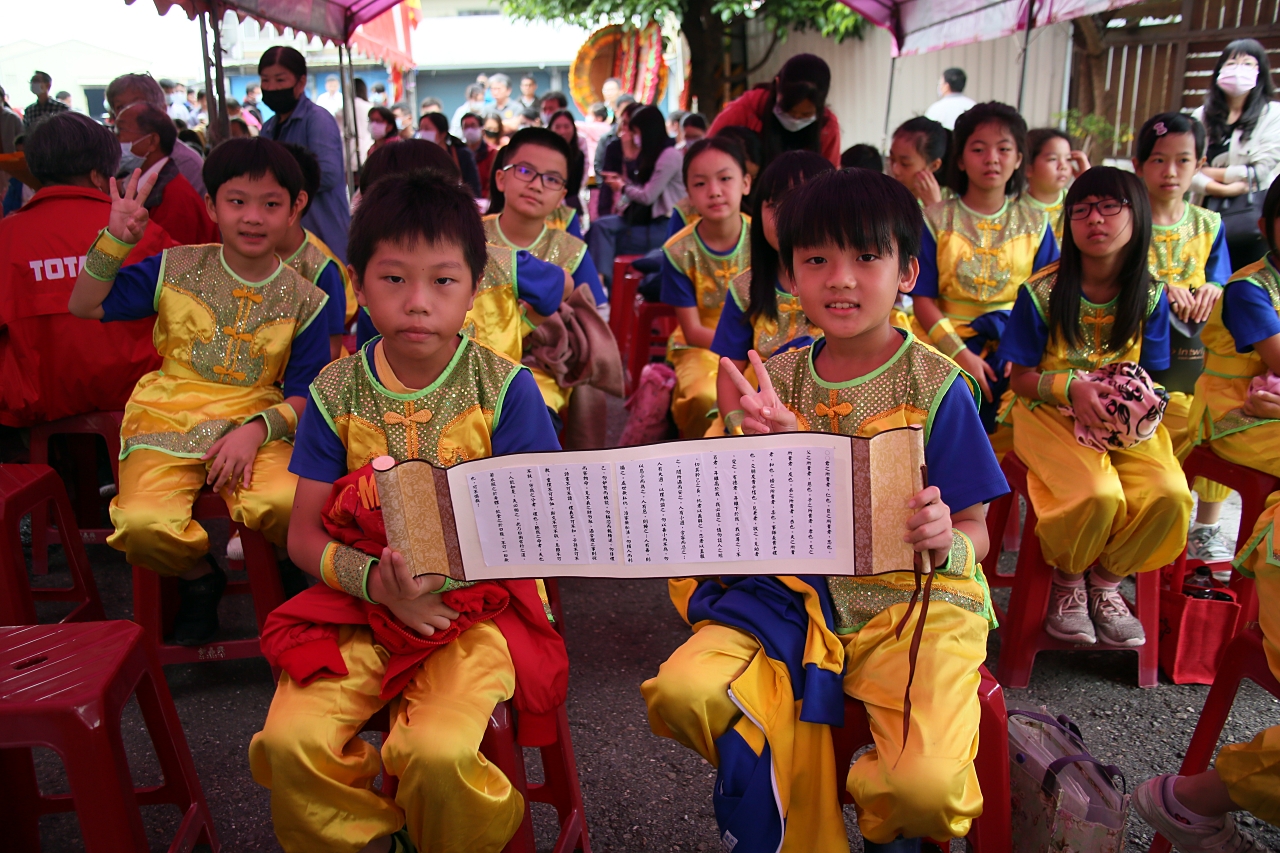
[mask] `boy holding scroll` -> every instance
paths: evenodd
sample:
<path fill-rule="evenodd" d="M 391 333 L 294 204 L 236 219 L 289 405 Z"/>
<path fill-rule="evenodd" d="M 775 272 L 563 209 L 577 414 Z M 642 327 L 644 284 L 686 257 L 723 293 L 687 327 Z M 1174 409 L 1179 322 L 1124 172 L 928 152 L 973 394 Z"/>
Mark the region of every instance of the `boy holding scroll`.
<path fill-rule="evenodd" d="M 847 779 L 868 851 L 919 850 L 920 837 L 963 837 L 983 806 L 974 769 L 979 721 L 978 682 L 992 610 L 978 562 L 988 551 L 982 504 L 1008 491 L 978 417 L 973 381 L 949 359 L 889 321 L 897 294 L 910 292 L 917 277 L 922 218 L 912 194 L 890 178 L 861 169 L 816 175 L 783 200 L 777 217 L 780 257 L 806 316 L 825 331 L 825 340 L 762 362 L 751 352 L 761 389 L 753 389 L 727 360 L 720 366 L 736 378 L 747 434 L 810 430 L 865 436 L 915 424 L 924 427 L 929 486 L 914 496 L 904 537 L 933 569 L 921 599 L 918 575 L 906 573 L 851 577 L 720 578 L 673 585 L 673 599 L 696 632 L 642 688 L 653 731 L 690 746 L 719 768 L 714 801 L 724 844 L 743 851 L 848 851 L 836 781 L 830 726 L 842 724 L 845 693 L 865 703 L 876 747 L 854 763 Z"/>
<path fill-rule="evenodd" d="M 335 484 L 380 456 L 424 459 L 439 467 L 496 454 L 559 449 L 547 411 L 529 370 L 460 333 L 487 258 L 483 225 L 473 200 L 456 182 L 423 171 L 374 185 L 352 220 L 348 252 L 357 297 L 381 332 L 357 353 L 328 365 L 315 381 L 298 430 L 291 470 L 299 477 L 288 543 L 294 561 L 324 581 L 276 610 L 263 633 L 265 654 L 284 669 L 263 730 L 250 743 L 253 778 L 272 790 L 272 814 L 278 840 L 285 851 L 499 851 L 524 819 L 523 798 L 504 775 L 478 753 L 493 707 L 515 695 L 517 707 L 535 684 L 537 712 L 562 702 L 568 670 L 562 642 L 549 624 L 532 580 L 467 587 L 433 573 L 414 577 L 399 553 L 383 547 L 378 558 L 332 539 L 323 514 Z M 391 725 L 381 753 L 357 737 L 364 723 L 391 700 Z M 503 609 L 481 617 L 462 612 L 461 593 L 502 596 Z M 372 790 L 373 779 L 383 770 L 400 781 L 395 799 Z M 521 716 L 521 741 L 537 728 L 533 713 Z M 279 617 L 292 619 L 288 632 L 279 632 Z"/>

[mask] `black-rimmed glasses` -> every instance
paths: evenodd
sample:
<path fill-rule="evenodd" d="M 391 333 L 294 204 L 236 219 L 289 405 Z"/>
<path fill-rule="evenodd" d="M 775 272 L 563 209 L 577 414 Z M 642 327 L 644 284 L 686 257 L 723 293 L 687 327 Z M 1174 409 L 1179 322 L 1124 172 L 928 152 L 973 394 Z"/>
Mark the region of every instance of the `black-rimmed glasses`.
<path fill-rule="evenodd" d="M 1082 202 L 1071 205 L 1067 208 L 1067 213 L 1070 220 L 1078 221 L 1088 219 L 1092 211 L 1095 207 L 1101 215 L 1107 217 L 1118 215 L 1124 208 L 1131 203 L 1127 200 L 1108 199 L 1092 202 Z"/>
<path fill-rule="evenodd" d="M 539 172 L 527 163 L 517 163 L 503 167 L 502 171 L 511 172 L 513 176 L 522 182 L 531 184 L 536 179 L 540 179 L 544 188 L 553 191 L 558 191 L 564 189 L 566 185 L 566 179 L 558 173 L 552 172 Z"/>

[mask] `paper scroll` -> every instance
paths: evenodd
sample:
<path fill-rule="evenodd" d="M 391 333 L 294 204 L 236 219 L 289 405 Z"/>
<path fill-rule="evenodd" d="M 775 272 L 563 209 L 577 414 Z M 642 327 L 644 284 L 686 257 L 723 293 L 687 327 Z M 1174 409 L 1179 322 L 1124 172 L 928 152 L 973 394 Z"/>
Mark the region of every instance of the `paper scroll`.
<path fill-rule="evenodd" d="M 923 430 L 905 427 L 864 439 L 818 432 L 693 440 L 605 450 L 517 454 L 462 463 L 444 471 L 418 459 L 396 465 L 388 456 L 374 461 L 389 545 L 402 552 L 415 574 L 439 573 L 466 580 L 577 576 L 606 577 L 678 577 L 694 575 L 765 575 L 788 574 L 863 575 L 912 570 L 914 552 L 905 541 L 908 500 L 923 487 Z"/>

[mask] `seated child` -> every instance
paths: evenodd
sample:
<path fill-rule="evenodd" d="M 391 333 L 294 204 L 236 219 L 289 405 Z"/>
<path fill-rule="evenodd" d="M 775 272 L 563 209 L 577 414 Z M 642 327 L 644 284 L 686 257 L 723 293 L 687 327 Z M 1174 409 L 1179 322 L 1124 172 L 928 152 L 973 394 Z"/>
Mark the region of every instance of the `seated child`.
<path fill-rule="evenodd" d="M 1012 364 L 1013 448 L 1028 468 L 1028 487 L 1044 558 L 1056 570 L 1044 629 L 1054 638 L 1075 643 L 1105 642 L 1122 647 L 1142 646 L 1148 638 L 1117 590 L 1122 577 L 1158 569 L 1175 559 L 1184 548 L 1191 498 L 1166 429 L 1160 424 L 1152 437 L 1130 447 L 1102 452 L 1077 443 L 1075 425 L 1101 426 L 1108 418 L 1098 396 L 1109 387 L 1076 374 L 1118 362 L 1136 362 L 1147 370 L 1160 370 L 1168 365 L 1168 298 L 1163 285 L 1148 275 L 1151 212 L 1144 185 L 1132 174 L 1109 167 L 1094 167 L 1078 178 L 1064 199 L 1068 221 L 1061 259 L 1021 286 L 999 353 Z M 1091 568 L 1087 594 L 1083 574 Z M 1157 411 L 1138 421 L 1160 418 Z"/>
<path fill-rule="evenodd" d="M 841 153 L 840 168 L 864 168 L 879 172 L 884 172 L 884 158 L 876 147 L 868 144 L 858 144 L 850 147 Z"/>
<path fill-rule="evenodd" d="M 1231 813 L 1243 810 L 1274 826 L 1280 823 L 1280 726 L 1271 726 L 1258 733 L 1250 743 L 1225 744 L 1219 751 L 1214 768 L 1192 776 L 1165 774 L 1146 781 L 1135 792 L 1132 805 L 1141 817 L 1180 851 L 1228 851 L 1232 853 L 1269 853 L 1269 848 L 1239 829 Z M 1259 601 L 1259 623 L 1263 636 L 1263 645 L 1271 673 L 1280 679 L 1280 539 L 1276 535 L 1276 515 L 1280 508 L 1280 491 L 1269 496 L 1266 510 L 1260 515 L 1249 543 L 1234 562 L 1237 569 L 1255 580 Z"/>
<path fill-rule="evenodd" d="M 716 405 L 716 379 L 718 358 L 710 348 L 731 281 L 751 266 L 750 218 L 740 212 L 741 197 L 751 189 L 741 146 L 725 137 L 707 137 L 686 147 L 682 173 L 689 195 L 699 214 L 699 220 L 671 237 L 663 247 L 661 302 L 674 306 L 680 327 L 672 335 L 667 354 L 676 374 L 671 410 L 682 438 L 700 438 L 709 430 L 711 411 Z"/>
<path fill-rule="evenodd" d="M 291 226 L 283 243 L 276 249 L 283 261 L 326 293 L 329 298 L 325 311 L 325 325 L 329 335 L 331 361 L 343 355 L 342 339 L 358 308 L 345 267 L 327 246 L 312 232 L 304 228 L 300 219 Z M 314 155 L 307 149 L 291 143 L 283 143 L 298 164 L 304 179 L 304 216 L 318 192 L 320 183 L 320 166 Z"/>
<path fill-rule="evenodd" d="M 273 544 L 284 547 L 297 477 L 287 470 L 292 438 L 307 387 L 329 358 L 329 337 L 321 317 L 328 297 L 276 257 L 276 248 L 301 214 L 302 174 L 284 146 L 265 138 L 229 140 L 214 148 L 203 167 L 209 207 L 225 243 L 172 248 L 124 269 L 119 264 L 143 233 L 148 218 L 143 203 L 151 186 L 135 172 L 122 199 L 113 190 L 111 220 L 89 250 L 67 306 L 75 316 L 113 321 L 156 316 L 154 340 L 163 360 L 160 369 L 140 379 L 124 411 L 119 493 L 109 508 L 115 531 L 107 540 L 133 564 L 179 579 L 180 602 L 172 642 L 198 646 L 212 639 L 218 628 L 217 608 L 227 577 L 208 554 L 208 534 L 192 517 L 192 504 L 206 484 L 223 497 L 234 520 L 262 533 Z"/>
<path fill-rule="evenodd" d="M 752 266 L 733 279 L 710 348 L 716 356 L 730 359 L 750 382 L 756 378 L 748 362 L 748 352 L 753 349 L 764 359 L 785 350 L 809 345 L 822 332 L 809 322 L 781 267 L 778 251 L 776 223 L 777 207 L 785 193 L 809 178 L 833 170 L 831 162 L 814 151 L 784 152 L 771 163 L 754 189 L 755 204 L 750 229 Z M 729 374 L 718 374 L 716 381 L 717 407 L 721 414 L 707 431 L 707 435 L 741 434 L 742 413 L 736 388 Z"/>
<path fill-rule="evenodd" d="M 652 730 L 690 747 L 719 768 L 713 801 L 723 842 L 738 853 L 849 850 L 832 759 L 831 725 L 842 725 L 845 693 L 865 703 L 876 745 L 854 763 L 847 778 L 867 851 L 918 850 L 923 835 L 938 839 L 964 836 L 984 806 L 972 762 L 976 753 L 980 709 L 977 691 L 992 610 L 978 563 L 987 551 L 983 504 L 1008 491 L 978 418 L 973 386 L 953 362 L 908 332 L 889 325 L 896 294 L 911 291 L 916 275 L 922 221 L 918 203 L 902 185 L 882 174 L 853 169 L 816 175 L 784 197 L 777 218 L 780 259 L 807 316 L 826 332 L 814 345 L 776 355 L 765 366 L 751 353 L 761 390 L 752 389 L 727 358 L 720 367 L 739 385 L 747 434 L 810 430 L 868 437 L 886 429 L 923 426 L 930 485 L 911 500 L 915 512 L 902 534 L 917 552 L 928 552 L 934 571 L 928 616 L 912 605 L 920 575 L 905 573 L 860 577 L 762 577 L 705 579 L 672 598 L 695 632 L 642 687 Z"/>
<path fill-rule="evenodd" d="M 546 224 L 548 228 L 564 231 L 579 240 L 583 240 L 582 221 L 579 211 L 574 208 L 562 203 L 555 208 L 546 218 Z"/>
<path fill-rule="evenodd" d="M 1174 323 L 1170 335 L 1171 363 L 1169 369 L 1152 374 L 1171 394 L 1164 422 L 1179 458 L 1183 460 L 1193 447 L 1194 433 L 1189 419 L 1196 385 L 1204 367 L 1205 348 L 1200 330 L 1210 314 L 1232 272 L 1221 215 L 1183 200 L 1198 169 L 1204 162 L 1205 130 L 1198 120 L 1173 111 L 1150 117 L 1138 134 L 1134 168 L 1147 187 L 1152 207 L 1153 232 L 1149 260 L 1150 274 L 1167 288 Z M 1234 554 L 1234 533 L 1225 542 L 1218 523 L 1222 502 L 1231 492 L 1221 485 L 1197 478 L 1193 487 L 1200 497 L 1196 520 L 1188 536 L 1188 558 L 1212 561 L 1228 561 Z"/>
<path fill-rule="evenodd" d="M 1007 383 L 1005 369 L 996 353 L 1001 330 L 1021 284 L 1059 255 L 1048 216 L 1028 203 L 1024 195 L 1027 129 L 1024 120 L 1012 107 L 994 101 L 973 107 L 957 120 L 953 138 L 950 183 L 958 194 L 924 210 L 927 230 L 923 237 L 920 278 L 911 296 L 918 331 L 978 380 L 984 398 L 980 409 L 985 427 L 1000 455 L 1009 448 L 1008 429 L 996 430 L 996 412 Z"/>
<path fill-rule="evenodd" d="M 951 193 L 940 186 L 939 180 L 946 180 L 943 171 L 951 135 L 940 123 L 922 116 L 918 116 L 905 122 L 896 129 L 892 138 L 888 160 L 889 174 L 909 189 L 923 207 L 929 207 Z"/>
<path fill-rule="evenodd" d="M 460 584 L 433 573 L 412 578 L 400 554 L 385 547 L 378 559 L 331 538 L 321 517 L 334 482 L 385 454 L 399 461 L 420 457 L 439 467 L 493 455 L 559 449 L 546 409 L 529 371 L 460 333 L 487 258 L 484 231 L 473 197 L 453 179 L 418 171 L 372 185 L 352 221 L 348 251 L 358 301 L 369 311 L 382 334 L 353 355 L 328 365 L 314 382 L 298 432 L 291 468 L 299 478 L 288 547 L 294 560 L 330 588 L 315 587 L 293 600 L 333 601 L 336 589 L 356 600 L 352 604 L 390 619 L 411 644 L 451 627 L 460 614 L 441 599 Z M 342 667 L 309 681 L 295 679 L 285 667 L 263 729 L 252 740 L 248 754 L 254 779 L 270 789 L 274 829 L 284 851 L 468 851 L 497 853 L 524 820 L 524 799 L 507 778 L 478 752 L 493 708 L 520 691 L 517 637 L 506 637 L 493 619 L 474 623 L 426 657 L 396 696 L 379 698 L 390 661 L 368 625 L 344 624 L 327 634 Z M 365 722 L 391 699 L 391 729 L 380 752 L 357 736 Z M 384 770 L 400 780 L 394 799 L 371 790 L 371 780 Z M 549 670 L 568 671 L 561 641 L 556 659 L 541 662 Z M 558 641 L 537 604 L 544 635 Z"/>
<path fill-rule="evenodd" d="M 1075 177 L 1091 167 L 1083 152 L 1072 150 L 1069 136 L 1057 128 L 1038 128 L 1030 131 L 1027 136 L 1028 160 L 1026 201 L 1034 207 L 1041 210 L 1048 216 L 1056 240 L 1061 246 L 1064 222 L 1062 211 L 1067 187 Z"/>

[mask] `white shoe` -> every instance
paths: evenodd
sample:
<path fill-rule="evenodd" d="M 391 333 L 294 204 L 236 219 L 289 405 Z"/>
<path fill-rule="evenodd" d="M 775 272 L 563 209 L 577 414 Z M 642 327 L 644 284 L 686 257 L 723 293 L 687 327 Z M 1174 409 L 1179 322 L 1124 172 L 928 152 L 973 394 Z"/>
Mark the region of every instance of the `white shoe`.
<path fill-rule="evenodd" d="M 1066 642 L 1085 644 L 1096 644 L 1094 624 L 1089 615 L 1088 599 L 1085 585 L 1069 586 L 1055 582 L 1051 586 L 1051 595 L 1049 607 L 1044 624 L 1045 631 L 1054 638 Z"/>
<path fill-rule="evenodd" d="M 1166 774 L 1146 781 L 1136 790 L 1132 801 L 1135 809 L 1144 821 L 1166 838 L 1181 853 L 1271 853 L 1270 848 L 1248 835 L 1241 833 L 1230 814 L 1225 815 L 1222 820 L 1204 824 L 1192 825 L 1184 823 L 1166 809 L 1163 792 Z"/>
<path fill-rule="evenodd" d="M 1230 561 L 1234 556 L 1233 543 L 1226 542 L 1219 524 L 1204 524 L 1193 522 L 1187 536 L 1187 557 L 1191 560 L 1199 560 L 1207 563 Z"/>
<path fill-rule="evenodd" d="M 238 532 L 229 539 L 227 547 L 226 556 L 229 561 L 244 561 L 244 551 L 242 542 Z"/>
<path fill-rule="evenodd" d="M 1145 644 L 1145 632 L 1141 623 L 1130 610 L 1128 605 L 1116 587 L 1106 588 L 1090 585 L 1088 592 L 1089 610 L 1098 637 L 1109 644 L 1127 648 L 1139 647 Z"/>

